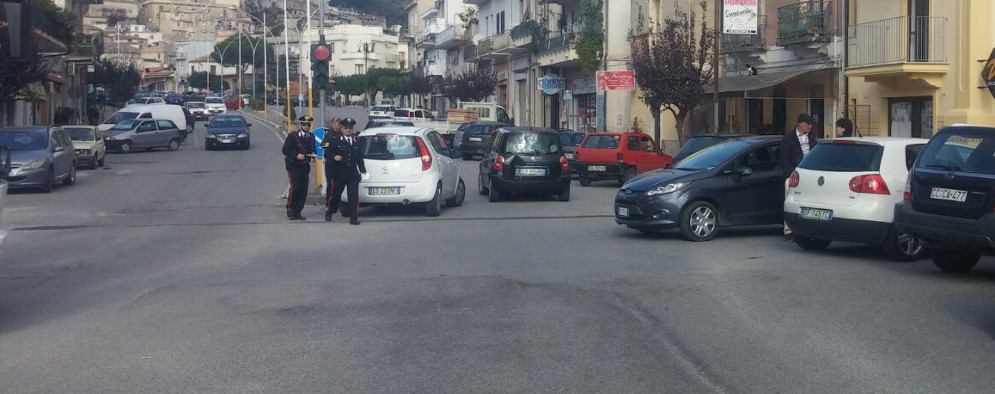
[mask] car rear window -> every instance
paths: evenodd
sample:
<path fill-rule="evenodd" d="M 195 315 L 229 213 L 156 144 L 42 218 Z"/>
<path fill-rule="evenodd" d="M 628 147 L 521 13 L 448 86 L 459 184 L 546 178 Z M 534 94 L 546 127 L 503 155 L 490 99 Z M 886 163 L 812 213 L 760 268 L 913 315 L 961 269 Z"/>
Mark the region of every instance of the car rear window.
<path fill-rule="evenodd" d="M 213 128 L 222 128 L 241 127 L 245 127 L 245 123 L 242 118 L 238 117 L 217 117 L 211 121 L 209 125 Z"/>
<path fill-rule="evenodd" d="M 215 104 L 222 104 L 224 103 L 223 99 L 215 97 L 210 97 L 205 100 L 206 103 Z"/>
<path fill-rule="evenodd" d="M 822 143 L 813 148 L 809 154 L 802 160 L 798 167 L 804 169 L 819 171 L 840 172 L 852 172 L 879 171 L 883 147 L 879 145 L 865 144 Z"/>
<path fill-rule="evenodd" d="M 621 137 L 620 135 L 590 135 L 583 141 L 582 146 L 583 148 L 598 149 L 616 149 L 619 145 Z"/>
<path fill-rule="evenodd" d="M 948 133 L 938 135 L 930 142 L 920 157 L 916 168 L 924 168 L 984 174 L 995 175 L 995 135 L 975 134 L 963 134 Z"/>
<path fill-rule="evenodd" d="M 373 111 L 382 112 L 393 111 L 393 109 L 392 107 L 384 106 L 375 106 L 370 110 Z"/>
<path fill-rule="evenodd" d="M 410 113 L 413 117 L 413 111 L 403 110 L 395 110 L 393 116 L 398 117 L 408 117 Z"/>
<path fill-rule="evenodd" d="M 552 154 L 560 152 L 559 138 L 555 133 L 510 133 L 506 135 L 504 146 L 504 152 L 510 154 L 531 154 L 535 155 L 544 154 Z"/>
<path fill-rule="evenodd" d="M 376 160 L 397 160 L 415 158 L 419 156 L 417 137 L 392 134 L 377 134 L 368 136 L 362 136 L 364 150 L 364 158 Z"/>
<path fill-rule="evenodd" d="M 465 134 L 489 134 L 493 128 L 493 126 L 483 125 L 469 125 L 465 130 Z"/>

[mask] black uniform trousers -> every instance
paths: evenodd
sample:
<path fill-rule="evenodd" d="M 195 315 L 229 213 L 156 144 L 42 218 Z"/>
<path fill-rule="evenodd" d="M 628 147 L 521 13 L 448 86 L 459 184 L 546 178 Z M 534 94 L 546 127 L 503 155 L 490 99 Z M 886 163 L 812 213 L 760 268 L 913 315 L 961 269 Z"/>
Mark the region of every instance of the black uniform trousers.
<path fill-rule="evenodd" d="M 358 196 L 360 177 L 340 177 L 337 179 L 331 178 L 328 185 L 329 191 L 327 207 L 329 213 L 333 213 L 338 211 L 341 204 L 341 196 L 343 191 L 346 191 L 350 206 L 346 210 L 352 219 L 358 219 L 359 205 L 359 198 Z M 346 214 L 343 211 L 343 216 Z"/>
<path fill-rule="evenodd" d="M 310 172 L 309 168 L 305 166 L 295 166 L 287 170 L 288 176 L 290 183 L 290 190 L 288 195 L 287 210 L 288 217 L 293 217 L 300 216 L 306 202 L 308 191 Z"/>

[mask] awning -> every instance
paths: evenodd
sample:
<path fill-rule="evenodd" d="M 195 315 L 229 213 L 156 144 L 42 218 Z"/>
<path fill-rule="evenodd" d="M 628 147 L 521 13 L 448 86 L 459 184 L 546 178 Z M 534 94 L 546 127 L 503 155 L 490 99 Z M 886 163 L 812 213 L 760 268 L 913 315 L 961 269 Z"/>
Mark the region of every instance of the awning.
<path fill-rule="evenodd" d="M 766 73 L 755 75 L 747 75 L 723 77 L 719 80 L 720 93 L 741 92 L 746 92 L 764 89 L 773 86 L 786 82 L 792 79 L 819 71 L 826 68 L 821 68 L 817 69 L 801 70 Z M 714 91 L 713 84 L 709 84 L 705 87 L 704 94 L 709 95 Z"/>

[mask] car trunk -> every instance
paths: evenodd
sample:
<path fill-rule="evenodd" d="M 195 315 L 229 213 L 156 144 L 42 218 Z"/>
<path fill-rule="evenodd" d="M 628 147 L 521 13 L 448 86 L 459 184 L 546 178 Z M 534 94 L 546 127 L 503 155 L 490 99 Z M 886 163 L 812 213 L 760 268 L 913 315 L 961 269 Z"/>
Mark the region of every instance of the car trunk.
<path fill-rule="evenodd" d="M 420 157 L 416 137 L 383 133 L 385 134 L 366 135 L 362 136 L 364 151 L 364 160 L 369 178 L 362 182 L 373 184 L 396 184 L 420 182 L 423 174 L 421 157 Z"/>
<path fill-rule="evenodd" d="M 800 204 L 816 204 L 820 206 L 828 206 L 851 207 L 857 204 L 861 194 L 851 190 L 849 186 L 850 180 L 861 175 L 874 174 L 874 172 L 832 172 L 807 170 L 799 168 L 797 171 L 799 175 L 799 183 L 792 191 L 795 201 Z M 821 185 L 819 179 L 822 178 Z"/>
<path fill-rule="evenodd" d="M 547 154 L 543 155 L 509 154 L 502 155 L 505 159 L 504 168 L 502 172 L 502 178 L 506 180 L 523 180 L 527 181 L 532 180 L 555 180 L 560 179 L 562 172 L 561 165 L 559 161 L 560 155 Z"/>
<path fill-rule="evenodd" d="M 883 146 L 871 143 L 839 140 L 841 141 L 828 141 L 819 144 L 805 157 L 796 170 L 798 174 L 798 184 L 792 191 L 795 201 L 800 204 L 813 204 L 849 207 L 857 205 L 862 195 L 850 189 L 850 182 L 858 176 L 880 174 L 880 165 L 884 150 Z M 890 188 L 899 187 L 902 185 L 886 185 Z"/>
<path fill-rule="evenodd" d="M 937 136 L 922 154 L 911 176 L 914 177 L 912 194 L 914 208 L 920 211 L 966 218 L 978 218 L 993 211 L 995 203 L 995 136 L 980 134 L 951 134 Z"/>

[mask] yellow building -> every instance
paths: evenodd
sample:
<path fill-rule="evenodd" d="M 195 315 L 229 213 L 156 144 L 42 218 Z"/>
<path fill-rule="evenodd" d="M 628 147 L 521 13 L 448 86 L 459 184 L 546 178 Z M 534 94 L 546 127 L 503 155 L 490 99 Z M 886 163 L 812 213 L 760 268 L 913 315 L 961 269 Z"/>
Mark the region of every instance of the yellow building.
<path fill-rule="evenodd" d="M 852 0 L 849 11 L 848 59 L 846 70 L 850 114 L 864 135 L 929 137 L 938 129 L 954 123 L 967 123 L 995 126 L 995 100 L 982 82 L 981 71 L 995 44 L 995 4 L 990 0 Z"/>

